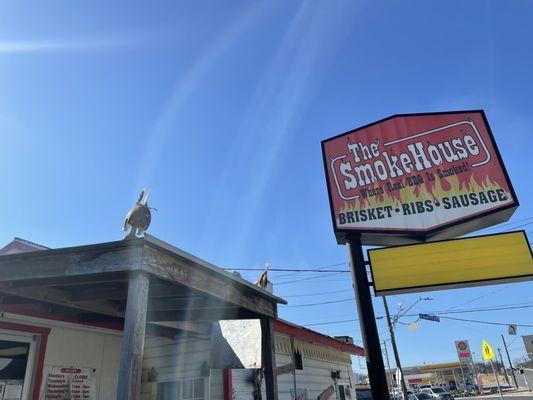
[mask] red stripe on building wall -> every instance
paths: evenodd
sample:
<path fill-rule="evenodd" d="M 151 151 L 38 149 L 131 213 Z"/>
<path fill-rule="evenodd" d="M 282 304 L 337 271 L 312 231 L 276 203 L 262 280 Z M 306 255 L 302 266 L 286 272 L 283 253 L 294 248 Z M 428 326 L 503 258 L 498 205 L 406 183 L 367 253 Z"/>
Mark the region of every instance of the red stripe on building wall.
<path fill-rule="evenodd" d="M 232 370 L 233 369 L 227 368 L 223 370 L 223 384 L 224 400 L 233 400 L 233 389 L 232 374 Z"/>
<path fill-rule="evenodd" d="M 37 353 L 37 358 L 34 373 L 33 387 L 32 400 L 39 400 L 39 397 L 42 380 L 44 363 L 48 336 L 51 330 L 50 328 L 41 327 L 0 321 L 0 329 L 30 333 L 40 335 L 39 346 Z"/>

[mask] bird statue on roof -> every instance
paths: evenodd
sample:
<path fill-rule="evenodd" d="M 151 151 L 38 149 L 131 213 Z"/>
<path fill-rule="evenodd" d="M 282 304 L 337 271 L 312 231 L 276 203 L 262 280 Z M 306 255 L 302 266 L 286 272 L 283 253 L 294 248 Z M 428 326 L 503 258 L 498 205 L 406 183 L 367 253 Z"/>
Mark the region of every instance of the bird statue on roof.
<path fill-rule="evenodd" d="M 132 207 L 126 216 L 122 231 L 126 231 L 131 228 L 130 233 L 123 239 L 128 239 L 135 238 L 139 236 L 144 236 L 145 231 L 147 230 L 151 222 L 151 210 L 153 209 L 157 211 L 156 209 L 148 206 L 147 198 L 150 190 L 143 189 L 136 204 Z"/>
<path fill-rule="evenodd" d="M 255 285 L 256 285 L 263 289 L 266 289 L 269 283 L 268 276 L 268 271 L 270 266 L 269 262 L 266 262 L 265 269 L 263 273 L 260 276 L 255 283 Z"/>

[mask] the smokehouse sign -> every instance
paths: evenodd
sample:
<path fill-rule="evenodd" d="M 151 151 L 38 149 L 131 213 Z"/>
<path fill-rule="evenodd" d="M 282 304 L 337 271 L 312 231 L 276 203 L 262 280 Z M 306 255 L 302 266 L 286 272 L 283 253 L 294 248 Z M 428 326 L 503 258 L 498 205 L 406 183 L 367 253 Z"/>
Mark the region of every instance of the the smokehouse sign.
<path fill-rule="evenodd" d="M 419 241 L 438 240 L 454 237 L 507 220 L 519 205 L 506 172 L 483 111 L 465 111 L 438 113 L 397 115 L 323 141 L 322 148 L 334 228 L 339 243 L 344 243 L 347 233 L 353 232 L 361 235 L 364 244 L 375 245 L 405 244 Z"/>

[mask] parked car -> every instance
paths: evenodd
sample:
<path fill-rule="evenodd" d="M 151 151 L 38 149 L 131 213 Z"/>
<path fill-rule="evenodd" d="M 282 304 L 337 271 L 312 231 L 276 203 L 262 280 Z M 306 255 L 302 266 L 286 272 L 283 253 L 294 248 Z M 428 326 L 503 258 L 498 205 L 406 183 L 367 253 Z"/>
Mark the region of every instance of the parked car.
<path fill-rule="evenodd" d="M 454 398 L 452 394 L 441 387 L 436 386 L 438 387 L 425 388 L 421 390 L 421 393 L 424 393 L 430 396 L 430 398 L 434 399 L 445 400 L 453 400 Z"/>
<path fill-rule="evenodd" d="M 413 393 L 415 394 L 411 394 L 408 396 L 408 400 L 430 400 L 432 399 L 428 394 L 424 393 Z"/>

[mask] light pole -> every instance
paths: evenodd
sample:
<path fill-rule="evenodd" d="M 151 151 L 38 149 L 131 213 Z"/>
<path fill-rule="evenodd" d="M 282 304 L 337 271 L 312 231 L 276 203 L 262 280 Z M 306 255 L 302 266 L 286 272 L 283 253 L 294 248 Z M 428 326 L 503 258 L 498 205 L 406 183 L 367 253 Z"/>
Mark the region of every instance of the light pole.
<path fill-rule="evenodd" d="M 394 331 L 399 320 L 403 316 L 413 308 L 417 304 L 421 301 L 432 300 L 431 298 L 420 298 L 408 308 L 402 312 L 401 308 L 397 315 L 391 320 L 390 314 L 388 306 L 385 295 L 382 298 L 384 306 L 386 317 L 391 339 L 391 343 L 395 360 L 396 366 L 400 374 L 400 386 L 402 390 L 403 399 L 407 400 L 408 396 L 403 372 L 400 360 L 396 343 Z"/>
<path fill-rule="evenodd" d="M 513 377 L 514 382 L 517 389 L 518 389 L 518 385 L 516 377 L 513 366 L 511 360 L 508 350 L 507 343 L 506 345 L 505 339 L 503 334 L 501 334 L 503 345 L 504 343 L 504 348 L 505 348 L 508 359 L 510 365 L 511 373 Z"/>
<path fill-rule="evenodd" d="M 505 379 L 509 387 L 511 386 L 510 382 L 505 366 L 501 352 L 501 349 L 499 348 L 497 349 L 500 357 L 500 361 L 504 370 L 505 375 Z"/>
<path fill-rule="evenodd" d="M 394 383 L 393 376 L 391 371 L 387 348 L 386 341 L 383 341 L 383 344 L 386 358 L 387 366 L 389 372 L 389 376 L 391 387 L 392 388 L 394 388 Z"/>
<path fill-rule="evenodd" d="M 404 376 L 400 361 L 396 343 L 393 324 L 392 324 L 389 311 L 387 302 L 385 296 L 382 297 L 388 326 L 391 339 L 391 343 L 393 350 L 396 366 L 400 376 L 400 386 L 402 391 L 403 399 L 407 400 L 407 389 L 405 383 Z M 396 375 L 398 378 L 398 373 Z"/>

